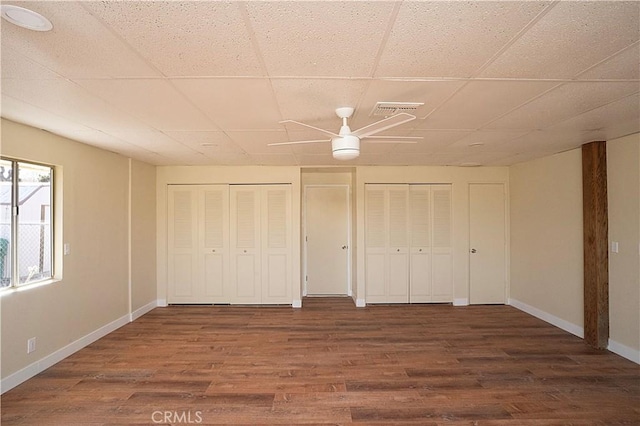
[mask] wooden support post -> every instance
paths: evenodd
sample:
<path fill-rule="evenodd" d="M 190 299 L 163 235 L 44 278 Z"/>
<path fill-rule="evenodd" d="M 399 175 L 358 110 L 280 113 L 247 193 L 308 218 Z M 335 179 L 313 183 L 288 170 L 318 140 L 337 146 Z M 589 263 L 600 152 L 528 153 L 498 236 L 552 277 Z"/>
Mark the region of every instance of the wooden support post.
<path fill-rule="evenodd" d="M 607 191 L 606 142 L 600 141 L 586 144 L 582 146 L 583 202 L 584 273 L 584 337 L 586 342 L 595 348 L 604 349 L 608 347 L 609 329 L 608 281 L 608 214 Z"/>

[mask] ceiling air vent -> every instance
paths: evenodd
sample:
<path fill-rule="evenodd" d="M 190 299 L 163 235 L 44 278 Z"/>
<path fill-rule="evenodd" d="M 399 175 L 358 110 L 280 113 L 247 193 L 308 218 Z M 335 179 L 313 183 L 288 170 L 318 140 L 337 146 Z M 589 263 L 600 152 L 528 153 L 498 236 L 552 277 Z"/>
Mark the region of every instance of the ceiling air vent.
<path fill-rule="evenodd" d="M 377 102 L 370 116 L 389 116 L 400 113 L 406 113 L 413 114 L 421 106 L 425 103 L 407 102 Z"/>

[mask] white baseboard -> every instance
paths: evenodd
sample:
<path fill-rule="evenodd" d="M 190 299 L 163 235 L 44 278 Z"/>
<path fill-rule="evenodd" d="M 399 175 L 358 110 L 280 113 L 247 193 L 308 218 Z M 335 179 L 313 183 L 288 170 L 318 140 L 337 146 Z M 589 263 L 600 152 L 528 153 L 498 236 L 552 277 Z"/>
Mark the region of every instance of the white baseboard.
<path fill-rule="evenodd" d="M 355 303 L 356 305 L 356 307 L 366 307 L 366 303 L 365 299 L 356 299 Z"/>
<path fill-rule="evenodd" d="M 81 349 L 119 328 L 129 323 L 130 314 L 127 314 L 108 324 L 88 334 L 60 349 L 8 376 L 0 381 L 0 394 L 5 392 L 15 387 L 57 363 Z"/>
<path fill-rule="evenodd" d="M 632 348 L 617 342 L 609 339 L 608 344 L 608 350 L 617 354 L 627 359 L 636 363 L 636 364 L 640 364 L 640 350 Z"/>
<path fill-rule="evenodd" d="M 157 302 L 157 306 L 160 307 L 167 307 L 168 305 L 167 300 L 165 299 L 158 299 Z"/>
<path fill-rule="evenodd" d="M 469 301 L 468 298 L 456 298 L 454 299 L 453 300 L 453 306 L 467 306 L 469 305 Z"/>
<path fill-rule="evenodd" d="M 546 312 L 512 298 L 508 299 L 508 304 L 516 308 L 551 324 L 581 338 L 584 338 L 584 328 Z"/>
<path fill-rule="evenodd" d="M 130 322 L 134 321 L 150 311 L 155 308 L 159 306 L 159 300 L 155 300 L 137 309 L 130 314 Z"/>
<path fill-rule="evenodd" d="M 292 303 L 292 308 L 302 308 L 302 301 L 300 300 L 293 300 Z"/>

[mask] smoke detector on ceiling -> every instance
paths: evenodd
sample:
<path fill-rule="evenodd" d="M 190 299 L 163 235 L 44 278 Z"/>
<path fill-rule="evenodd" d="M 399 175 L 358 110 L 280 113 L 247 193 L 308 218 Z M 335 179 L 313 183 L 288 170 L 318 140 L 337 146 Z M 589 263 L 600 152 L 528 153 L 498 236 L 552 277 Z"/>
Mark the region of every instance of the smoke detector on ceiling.
<path fill-rule="evenodd" d="M 418 108 L 424 105 L 424 103 L 410 102 L 377 102 L 375 106 L 370 115 L 373 116 L 389 116 L 394 115 L 400 113 L 407 113 L 411 114 L 415 113 Z"/>

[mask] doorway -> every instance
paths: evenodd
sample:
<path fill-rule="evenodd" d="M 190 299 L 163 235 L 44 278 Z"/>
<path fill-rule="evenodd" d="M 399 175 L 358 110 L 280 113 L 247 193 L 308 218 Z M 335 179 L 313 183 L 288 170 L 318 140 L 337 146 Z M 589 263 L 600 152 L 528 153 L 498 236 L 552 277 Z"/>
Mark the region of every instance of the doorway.
<path fill-rule="evenodd" d="M 469 266 L 470 274 L 470 285 L 469 300 L 470 304 L 504 304 L 506 300 L 506 230 L 505 187 L 503 183 L 489 184 L 470 184 L 469 188 L 470 240 Z"/>
<path fill-rule="evenodd" d="M 349 185 L 309 185 L 305 187 L 304 202 L 304 230 L 305 265 L 304 295 L 315 296 L 338 295 L 351 295 L 349 258 L 350 254 L 350 226 Z"/>

